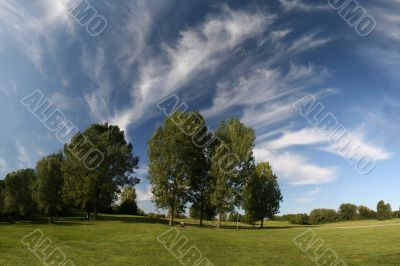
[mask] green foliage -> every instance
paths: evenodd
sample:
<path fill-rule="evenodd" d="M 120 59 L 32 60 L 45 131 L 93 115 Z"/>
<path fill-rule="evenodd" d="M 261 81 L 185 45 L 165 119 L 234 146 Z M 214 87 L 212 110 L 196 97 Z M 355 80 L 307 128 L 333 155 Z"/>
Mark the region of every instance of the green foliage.
<path fill-rule="evenodd" d="M 60 213 L 63 209 L 63 199 L 62 192 L 64 181 L 64 176 L 62 170 L 62 164 L 64 159 L 62 153 L 53 154 L 43 158 L 37 163 L 36 170 L 36 178 L 37 176 L 35 187 L 36 194 L 35 199 L 38 204 L 39 209 L 44 211 L 45 214 L 49 215 L 51 223 L 53 222 L 53 218 L 56 214 L 58 210 Z"/>
<path fill-rule="evenodd" d="M 5 197 L 5 184 L 4 180 L 0 180 L 0 218 L 2 217 L 5 211 L 4 199 Z"/>
<path fill-rule="evenodd" d="M 33 186 L 35 182 L 36 177 L 33 169 L 25 169 L 7 174 L 5 179 L 4 202 L 5 212 L 17 218 L 20 217 L 30 217 L 33 212 L 35 207 L 32 194 L 33 194 Z"/>
<path fill-rule="evenodd" d="M 200 212 L 201 208 L 203 211 L 202 218 L 205 220 L 210 221 L 214 219 L 216 215 L 216 211 L 215 206 L 213 206 L 210 202 L 206 202 L 202 207 L 196 206 L 196 204 L 192 204 L 192 205 L 189 210 L 189 214 L 191 218 L 198 220 L 200 220 L 201 215 Z"/>
<path fill-rule="evenodd" d="M 235 206 L 240 206 L 242 199 L 242 188 L 244 187 L 248 170 L 251 166 L 252 156 L 252 150 L 254 146 L 255 136 L 254 129 L 244 126 L 238 118 L 233 118 L 227 121 L 221 121 L 215 133 L 217 140 L 212 147 L 211 156 L 211 174 L 215 179 L 215 184 L 212 196 L 212 202 L 216 207 L 219 216 L 226 212 L 233 210 Z M 218 226 L 222 225 L 219 221 Z M 234 167 L 226 167 L 229 165 Z"/>
<path fill-rule="evenodd" d="M 358 211 L 360 219 L 376 219 L 377 217 L 377 216 L 376 212 L 365 206 L 361 205 L 359 206 L 358 207 Z"/>
<path fill-rule="evenodd" d="M 192 205 L 190 210 L 193 215 L 193 218 L 198 219 L 201 226 L 203 223 L 203 219 L 211 220 L 215 215 L 215 206 L 211 203 L 211 199 L 214 186 L 214 178 L 210 173 L 211 159 L 206 155 L 209 151 L 206 145 L 201 151 L 197 147 L 193 149 L 192 153 L 187 155 L 192 158 L 192 162 L 190 164 L 190 181 L 189 198 Z M 196 126 L 195 127 L 197 132 L 192 139 L 198 144 L 203 143 L 209 143 L 213 134 L 209 133 L 204 118 L 198 113 L 190 113 L 195 115 L 190 116 L 192 121 L 187 121 Z"/>
<path fill-rule="evenodd" d="M 391 206 L 389 203 L 387 204 L 382 200 L 383 201 L 379 201 L 377 205 L 377 219 L 380 220 L 385 220 L 392 219 L 392 211 Z"/>
<path fill-rule="evenodd" d="M 310 223 L 310 219 L 308 215 L 309 214 L 297 214 L 293 215 L 292 214 L 289 218 L 288 216 L 288 220 L 291 224 L 304 225 L 309 225 Z"/>
<path fill-rule="evenodd" d="M 124 132 L 120 130 L 118 126 L 113 126 L 106 124 L 95 124 L 91 126 L 82 133 L 78 133 L 69 144 L 64 146 L 64 151 L 66 158 L 63 165 L 63 169 L 65 180 L 64 193 L 68 200 L 72 200 L 76 205 L 89 211 L 93 209 L 96 217 L 98 209 L 110 208 L 113 201 L 115 201 L 119 188 L 125 185 L 133 185 L 138 183 L 138 179 L 132 176 L 138 164 L 138 158 L 133 155 L 133 146 L 127 143 L 125 139 Z M 82 159 L 81 154 L 88 153 L 90 156 L 90 151 L 100 151 L 102 155 L 103 159 L 100 165 L 92 169 L 88 167 L 87 163 L 91 159 Z"/>
<path fill-rule="evenodd" d="M 261 220 L 261 227 L 263 227 L 263 222 L 264 218 L 273 218 L 273 216 L 279 212 L 280 204 L 283 199 L 277 180 L 277 176 L 273 173 L 271 166 L 268 162 L 263 162 L 258 164 L 257 164 L 254 170 L 250 172 L 246 183 L 244 195 L 244 202 L 243 206 L 247 214 L 251 216 L 253 221 L 257 221 Z"/>
<path fill-rule="evenodd" d="M 309 216 L 310 222 L 312 224 L 323 224 L 337 221 L 339 219 L 339 215 L 338 214 L 335 210 L 331 209 L 316 209 L 312 210 Z"/>
<path fill-rule="evenodd" d="M 353 204 L 349 203 L 343 203 L 345 204 L 341 204 L 339 208 L 339 214 L 342 220 L 353 220 L 357 218 L 358 214 L 357 210 L 357 206 Z"/>
<path fill-rule="evenodd" d="M 121 203 L 119 207 L 118 208 L 118 212 L 119 214 L 136 215 L 138 214 L 138 207 L 136 201 L 136 193 L 135 188 L 127 186 L 129 187 L 125 187 L 121 193 Z"/>
<path fill-rule="evenodd" d="M 203 124 L 200 119 L 192 121 L 193 117 L 193 113 L 188 113 L 176 112 L 166 119 L 162 126 L 158 128 L 151 138 L 148 142 L 149 170 L 148 178 L 152 186 L 155 204 L 159 208 L 168 209 L 170 216 L 170 225 L 174 225 L 174 211 L 183 209 L 186 203 L 189 199 L 189 190 L 193 176 L 199 177 L 202 173 L 198 171 L 198 166 L 195 164 L 203 165 L 202 161 L 204 157 L 201 147 L 195 146 L 190 135 L 182 131 L 186 121 L 189 121 L 194 131 L 200 130 Z"/>
<path fill-rule="evenodd" d="M 118 214 L 137 215 L 138 213 L 138 209 L 139 211 L 136 201 L 136 191 L 133 187 L 127 186 L 122 190 L 120 198 L 120 202 L 121 202 L 117 209 Z"/>

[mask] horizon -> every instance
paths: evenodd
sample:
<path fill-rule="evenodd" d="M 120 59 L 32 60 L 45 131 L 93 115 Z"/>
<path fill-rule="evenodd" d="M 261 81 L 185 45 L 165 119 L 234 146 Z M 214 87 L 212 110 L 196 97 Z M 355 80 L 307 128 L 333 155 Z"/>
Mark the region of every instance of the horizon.
<path fill-rule="evenodd" d="M 391 19 L 399 9 L 394 0 L 389 0 L 379 5 L 372 1 L 363 1 L 362 6 L 376 23 L 376 27 L 370 29 L 349 25 L 333 7 L 324 2 L 279 0 L 268 3 L 261 1 L 223 1 L 181 2 L 134 1 L 127 3 L 90 3 L 96 8 L 101 32 L 87 26 L 81 26 L 60 0 L 41 0 L 34 3 L 27 1 L 0 1 L 0 94 L 2 131 L 0 149 L 0 179 L 4 179 L 7 173 L 23 168 L 34 167 L 37 161 L 44 156 L 62 149 L 63 145 L 46 125 L 45 117 L 36 117 L 23 103 L 23 99 L 37 91 L 47 100 L 52 111 L 59 110 L 65 119 L 82 131 L 92 124 L 107 122 L 120 127 L 134 147 L 134 155 L 140 157 L 137 175 L 142 181 L 136 186 L 138 205 L 146 212 L 155 212 L 147 175 L 147 141 L 166 117 L 158 105 L 167 98 L 175 96 L 179 104 L 187 105 L 189 111 L 200 111 L 212 131 L 220 120 L 236 117 L 256 131 L 256 145 L 253 151 L 257 162 L 269 161 L 278 177 L 284 200 L 281 206 L 281 214 L 307 213 L 316 208 L 338 209 L 341 203 L 351 203 L 375 209 L 379 200 L 392 204 L 393 211 L 399 209 L 400 199 L 396 189 L 400 184 L 395 172 L 400 162 L 398 155 L 400 127 L 394 122 L 400 108 L 398 87 L 400 81 L 397 74 L 400 42 L 398 20 Z M 333 137 L 335 130 L 341 126 L 350 138 L 343 141 Z M 310 103 L 316 108 L 308 109 Z"/>

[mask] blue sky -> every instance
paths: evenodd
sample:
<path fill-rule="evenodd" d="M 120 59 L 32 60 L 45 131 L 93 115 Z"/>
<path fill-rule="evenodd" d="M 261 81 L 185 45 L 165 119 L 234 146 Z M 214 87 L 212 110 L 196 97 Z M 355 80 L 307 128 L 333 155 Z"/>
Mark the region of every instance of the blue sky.
<path fill-rule="evenodd" d="M 400 126 L 396 121 L 400 108 L 399 74 L 400 44 L 400 4 L 397 0 L 371 1 L 358 1 L 376 21 L 376 29 L 368 36 L 362 37 L 325 1 L 280 0 L 272 1 L 88 1 L 107 20 L 108 26 L 98 37 L 92 37 L 71 15 L 62 0 L 47 0 L 29 1 L 0 0 L 0 178 L 4 178 L 6 173 L 24 167 L 33 167 L 39 158 L 62 147 L 54 135 L 21 104 L 20 100 L 38 89 L 78 127 L 83 130 L 92 123 L 109 121 L 124 129 L 141 161 L 138 173 L 143 182 L 137 186 L 139 205 L 147 211 L 154 211 L 146 175 L 147 167 L 146 144 L 152 133 L 164 118 L 156 103 L 175 93 L 192 110 L 200 110 L 212 129 L 220 120 L 234 115 L 256 130 L 257 141 L 254 153 L 258 161 L 269 160 L 279 178 L 284 197 L 281 213 L 308 212 L 314 208 L 337 208 L 343 201 L 375 207 L 380 199 L 390 202 L 395 210 L 400 206 L 398 168 L 400 161 L 398 155 Z M 296 111 L 292 104 L 310 94 L 323 104 L 353 136 L 355 143 L 377 162 L 376 168 L 368 175 L 362 175 L 346 159 L 319 131 Z"/>

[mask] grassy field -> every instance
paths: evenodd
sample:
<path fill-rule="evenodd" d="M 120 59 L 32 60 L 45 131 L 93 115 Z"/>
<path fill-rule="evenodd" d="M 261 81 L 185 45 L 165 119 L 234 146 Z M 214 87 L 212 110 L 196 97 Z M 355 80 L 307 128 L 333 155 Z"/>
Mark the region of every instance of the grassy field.
<path fill-rule="evenodd" d="M 183 228 L 177 227 L 181 235 L 187 237 L 188 242 L 185 248 L 193 246 L 197 247 L 205 257 L 215 265 L 316 265 L 292 240 L 311 228 L 319 240 L 324 241 L 323 249 L 332 248 L 347 265 L 400 265 L 400 219 L 382 222 L 374 221 L 366 221 L 338 223 L 314 227 L 300 227 L 281 222 L 269 222 L 266 229 L 253 229 L 243 226 L 238 232 L 233 224 L 227 224 L 225 229 L 218 230 L 209 225 L 205 228 L 189 225 Z M 98 221 L 88 221 L 78 218 L 68 218 L 53 225 L 37 222 L 21 222 L 14 224 L 0 223 L 0 265 L 44 265 L 30 250 L 24 246 L 20 239 L 38 228 L 53 242 L 48 250 L 59 248 L 77 265 L 181 265 L 179 261 L 157 240 L 157 236 L 170 229 L 163 220 L 126 216 L 112 216 L 102 215 Z"/>

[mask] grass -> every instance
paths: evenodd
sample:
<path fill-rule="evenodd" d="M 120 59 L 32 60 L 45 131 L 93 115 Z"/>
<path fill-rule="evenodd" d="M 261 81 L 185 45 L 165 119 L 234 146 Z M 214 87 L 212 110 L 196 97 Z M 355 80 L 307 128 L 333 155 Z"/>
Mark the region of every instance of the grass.
<path fill-rule="evenodd" d="M 13 224 L 0 223 L 0 265 L 43 265 L 40 260 L 21 243 L 20 239 L 36 229 L 40 229 L 47 237 L 53 241 L 52 248 L 58 247 L 77 265 L 180 265 L 177 259 L 157 241 L 157 236 L 170 229 L 165 220 L 151 219 L 140 217 L 102 215 L 98 221 L 87 221 L 78 217 L 68 218 L 53 225 L 40 222 L 20 222 Z M 315 265 L 313 261 L 293 243 L 292 239 L 310 228 L 292 225 L 282 222 L 268 222 L 266 229 L 252 229 L 244 225 L 237 231 L 234 223 L 226 224 L 224 229 L 219 230 L 208 224 L 204 229 L 193 225 L 177 228 L 189 241 L 186 247 L 195 246 L 215 265 Z M 331 248 L 349 265 L 400 265 L 400 259 L 400 220 L 382 221 L 360 221 L 330 224 L 311 228 L 317 236 L 324 240 L 324 248 Z"/>

